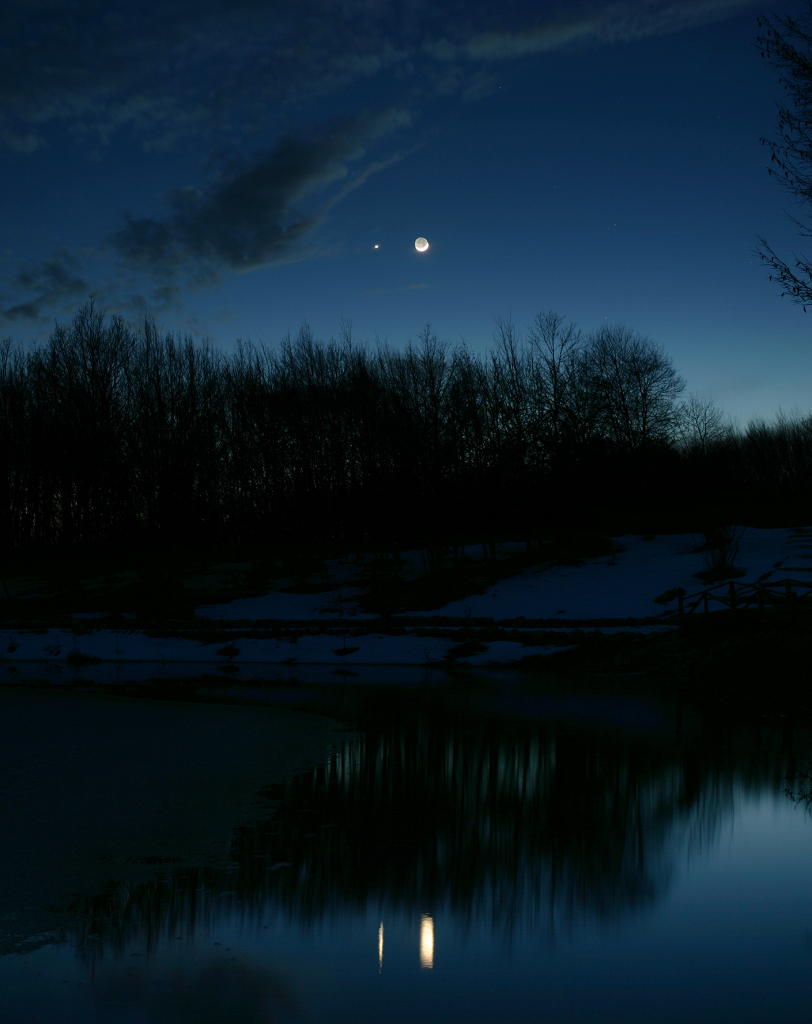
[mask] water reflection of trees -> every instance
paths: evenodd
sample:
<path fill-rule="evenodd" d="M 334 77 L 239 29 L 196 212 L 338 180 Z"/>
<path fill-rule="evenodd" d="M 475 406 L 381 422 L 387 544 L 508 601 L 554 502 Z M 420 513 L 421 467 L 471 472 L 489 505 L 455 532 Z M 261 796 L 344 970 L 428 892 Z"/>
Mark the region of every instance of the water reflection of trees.
<path fill-rule="evenodd" d="M 812 813 L 812 759 L 807 763 L 795 767 L 791 774 L 787 776 L 785 780 L 788 785 L 784 788 L 786 795 L 795 803 L 804 806 L 808 813 Z"/>
<path fill-rule="evenodd" d="M 783 792 L 798 749 L 808 756 L 810 739 L 764 725 L 756 728 L 706 721 L 655 738 L 481 714 L 405 713 L 395 705 L 387 715 L 378 710 L 358 738 L 349 742 L 325 765 L 260 795 L 271 815 L 236 830 L 228 867 L 182 869 L 157 882 L 120 887 L 85 904 L 85 935 L 100 935 L 104 948 L 122 947 L 138 932 L 149 944 L 219 922 L 227 912 L 266 924 L 275 915 L 302 926 L 372 907 L 420 913 L 448 909 L 460 923 L 487 922 L 507 935 L 520 927 L 548 933 L 586 916 L 603 920 L 643 911 L 664 895 L 685 850 L 712 844 L 723 817 L 732 810 L 737 793 L 747 789 Z"/>

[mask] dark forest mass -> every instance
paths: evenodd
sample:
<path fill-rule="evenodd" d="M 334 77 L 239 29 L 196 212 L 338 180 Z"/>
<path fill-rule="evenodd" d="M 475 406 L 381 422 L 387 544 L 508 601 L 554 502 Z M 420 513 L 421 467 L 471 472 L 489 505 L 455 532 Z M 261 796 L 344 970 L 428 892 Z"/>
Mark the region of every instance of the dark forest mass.
<path fill-rule="evenodd" d="M 498 320 L 493 349 L 483 357 L 439 340 L 428 325 L 404 351 L 358 345 L 345 324 L 338 340 L 316 341 L 307 326 L 273 348 L 241 342 L 229 358 L 206 343 L 159 332 L 148 318 L 138 331 L 90 303 L 67 326 L 57 325 L 46 344 L 28 351 L 8 340 L 0 344 L 0 513 L 7 550 L 205 543 L 309 543 L 387 547 L 511 536 L 523 540 L 555 526 L 700 528 L 713 521 L 785 518 L 809 496 L 812 418 L 779 416 L 774 425 L 753 421 L 744 431 L 729 425 L 713 402 L 685 396 L 685 383 L 661 348 L 625 326 L 604 326 L 586 335 L 554 312 L 541 313 L 523 337 L 511 321 Z"/>

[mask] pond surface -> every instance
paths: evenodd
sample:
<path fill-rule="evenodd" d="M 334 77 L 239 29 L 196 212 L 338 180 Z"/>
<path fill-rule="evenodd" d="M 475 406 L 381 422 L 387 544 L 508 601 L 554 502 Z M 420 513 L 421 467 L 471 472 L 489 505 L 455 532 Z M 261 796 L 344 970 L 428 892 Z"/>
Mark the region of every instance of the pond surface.
<path fill-rule="evenodd" d="M 237 815 L 223 856 L 174 858 L 139 856 L 139 872 L 122 867 L 96 892 L 73 893 L 68 924 L 20 943 L 0 957 L 0 1021 L 31 1024 L 171 1024 L 183 1022 L 479 1022 L 808 1022 L 812 1005 L 812 820 L 806 799 L 812 742 L 809 733 L 780 721 L 741 723 L 621 697 L 529 696 L 505 686 L 356 687 L 342 685 L 332 698 L 356 732 L 333 734 L 333 752 L 308 769 L 280 782 L 280 765 L 269 767 L 256 804 Z M 207 706 L 204 719 L 242 735 L 270 709 Z M 200 728 L 199 707 L 173 704 L 174 730 L 188 711 L 190 727 Z M 107 698 L 110 709 L 143 706 Z"/>

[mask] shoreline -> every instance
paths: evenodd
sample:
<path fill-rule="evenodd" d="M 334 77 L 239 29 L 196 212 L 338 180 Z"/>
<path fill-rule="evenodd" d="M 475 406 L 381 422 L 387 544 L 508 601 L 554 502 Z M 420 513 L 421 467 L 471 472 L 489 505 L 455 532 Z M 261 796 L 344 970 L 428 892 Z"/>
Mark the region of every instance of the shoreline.
<path fill-rule="evenodd" d="M 320 624 L 310 628 L 294 623 L 272 629 L 209 626 L 199 629 L 149 630 L 38 628 L 0 629 L 0 680 L 37 665 L 46 672 L 55 668 L 85 675 L 100 666 L 194 664 L 228 672 L 264 666 L 318 665 L 325 666 L 435 666 L 452 663 L 474 667 L 520 663 L 525 657 L 550 655 L 571 648 L 585 640 L 673 631 L 671 622 L 594 626 L 588 624 L 508 627 L 496 623 L 486 626 L 444 624 L 429 627 L 402 625 L 371 629 L 369 624 L 348 629 Z"/>

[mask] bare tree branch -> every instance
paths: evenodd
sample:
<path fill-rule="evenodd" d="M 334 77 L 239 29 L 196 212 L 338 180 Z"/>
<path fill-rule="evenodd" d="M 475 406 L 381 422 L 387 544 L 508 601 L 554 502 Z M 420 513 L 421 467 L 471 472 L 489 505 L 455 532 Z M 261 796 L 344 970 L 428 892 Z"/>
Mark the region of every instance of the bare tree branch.
<path fill-rule="evenodd" d="M 764 31 L 757 41 L 761 48 L 761 54 L 779 73 L 779 78 L 787 93 L 787 101 L 779 107 L 777 126 L 778 136 L 772 140 L 762 138 L 760 142 L 771 149 L 771 166 L 768 170 L 793 196 L 797 205 L 808 206 L 812 201 L 812 2 L 809 2 L 809 15 L 797 20 L 789 16 L 775 19 L 774 23 L 765 17 L 759 17 L 758 24 Z M 812 264 L 806 259 L 793 253 L 794 268 L 779 257 L 763 237 L 759 237 L 759 245 L 752 252 L 775 272 L 769 276 L 784 288 L 780 297 L 787 296 L 806 310 L 806 304 L 812 302 Z M 802 237 L 812 237 L 812 227 L 791 216 Z"/>

